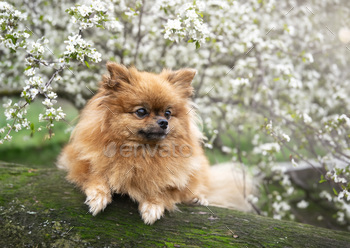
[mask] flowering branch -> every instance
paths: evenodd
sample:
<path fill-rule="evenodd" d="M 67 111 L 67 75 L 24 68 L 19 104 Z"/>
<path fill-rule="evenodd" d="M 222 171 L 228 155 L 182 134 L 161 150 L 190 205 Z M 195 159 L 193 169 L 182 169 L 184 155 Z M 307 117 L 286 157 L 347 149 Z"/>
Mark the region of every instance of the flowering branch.
<path fill-rule="evenodd" d="M 27 82 L 21 93 L 21 97 L 26 101 L 23 103 L 19 102 L 12 105 L 12 100 L 10 100 L 4 105 L 6 118 L 7 121 L 13 120 L 12 125 L 8 124 L 5 128 L 0 128 L 0 134 L 5 132 L 8 128 L 6 135 L 0 141 L 1 144 L 5 140 L 12 140 L 10 134 L 12 130 L 18 131 L 24 128 L 31 129 L 34 134 L 34 124 L 29 121 L 25 117 L 27 113 L 26 108 L 38 95 L 42 95 L 46 98 L 42 103 L 46 108 L 45 113 L 39 115 L 39 121 L 44 121 L 48 122 L 47 127 L 51 138 L 54 121 L 61 121 L 65 116 L 61 107 L 57 109 L 53 107 L 56 102 L 57 95 L 53 90 L 51 84 L 55 81 L 61 80 L 60 73 L 67 69 L 72 59 L 89 66 L 88 61 L 96 63 L 101 61 L 101 55 L 96 49 L 92 47 L 92 43 L 85 41 L 81 36 L 81 31 L 94 26 L 104 28 L 103 24 L 109 20 L 106 13 L 107 9 L 103 3 L 99 1 L 95 1 L 89 6 L 85 5 L 68 8 L 67 13 L 72 16 L 72 22 L 79 25 L 79 33 L 68 37 L 66 41 L 66 50 L 57 62 L 49 62 L 44 59 L 44 53 L 46 49 L 53 53 L 46 46 L 49 42 L 44 36 L 31 44 L 31 49 L 27 51 L 25 58 L 26 69 L 24 75 L 31 77 L 24 82 Z M 2 30 L 7 30 L 7 35 L 0 37 L 0 41 L 13 51 L 17 52 L 18 48 L 26 48 L 30 30 L 18 30 L 19 22 L 24 20 L 26 16 L 13 8 L 12 6 L 6 3 L 0 3 L 0 21 Z M 41 66 L 50 67 L 55 64 L 59 66 L 47 81 L 45 84 L 43 78 L 37 71 Z M 41 130 L 40 126 L 37 131 Z M 20 42 L 19 38 L 23 39 Z"/>

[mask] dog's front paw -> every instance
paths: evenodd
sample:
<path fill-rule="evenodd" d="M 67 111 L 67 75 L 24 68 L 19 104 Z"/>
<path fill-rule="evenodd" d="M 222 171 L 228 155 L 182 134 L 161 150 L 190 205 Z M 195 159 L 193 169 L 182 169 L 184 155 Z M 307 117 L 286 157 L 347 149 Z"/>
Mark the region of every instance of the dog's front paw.
<path fill-rule="evenodd" d="M 208 200 L 203 196 L 198 196 L 200 197 L 196 197 L 193 199 L 193 203 L 198 204 L 204 206 L 208 206 L 209 204 Z"/>
<path fill-rule="evenodd" d="M 97 187 L 93 188 L 88 188 L 85 192 L 87 196 L 85 203 L 89 206 L 89 212 L 94 216 L 101 211 L 105 209 L 108 204 L 112 201 L 111 193 L 106 189 L 102 187 Z"/>
<path fill-rule="evenodd" d="M 140 205 L 140 212 L 143 220 L 145 224 L 149 224 L 150 225 L 154 223 L 154 222 L 162 217 L 164 213 L 164 206 L 150 203 L 149 202 L 145 202 Z"/>

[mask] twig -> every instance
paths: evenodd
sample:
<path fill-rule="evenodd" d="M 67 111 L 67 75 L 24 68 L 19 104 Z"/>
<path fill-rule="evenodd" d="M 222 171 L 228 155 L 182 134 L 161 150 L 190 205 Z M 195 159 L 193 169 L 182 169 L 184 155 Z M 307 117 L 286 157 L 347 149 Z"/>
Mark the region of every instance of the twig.
<path fill-rule="evenodd" d="M 136 64 L 136 60 L 138 55 L 139 49 L 140 44 L 143 37 L 142 35 L 141 37 L 141 29 L 143 13 L 144 10 L 145 0 L 142 0 L 142 5 L 140 10 L 138 26 L 138 30 L 137 39 L 136 50 L 134 56 L 134 64 Z"/>

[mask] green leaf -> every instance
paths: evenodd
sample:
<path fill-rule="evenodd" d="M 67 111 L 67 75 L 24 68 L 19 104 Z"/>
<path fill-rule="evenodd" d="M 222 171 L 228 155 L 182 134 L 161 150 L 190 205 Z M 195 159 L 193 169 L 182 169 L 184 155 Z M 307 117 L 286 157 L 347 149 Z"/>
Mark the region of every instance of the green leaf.
<path fill-rule="evenodd" d="M 193 43 L 195 41 L 193 39 L 189 39 L 188 42 L 189 43 Z"/>
<path fill-rule="evenodd" d="M 338 196 L 338 193 L 334 187 L 333 190 L 333 191 L 336 196 Z"/>
<path fill-rule="evenodd" d="M 196 49 L 199 49 L 200 48 L 200 44 L 197 40 L 195 44 L 196 44 Z"/>
<path fill-rule="evenodd" d="M 31 132 L 30 136 L 33 137 L 34 133 L 35 133 L 34 124 L 35 123 L 31 123 L 30 126 Z"/>
<path fill-rule="evenodd" d="M 328 181 L 323 177 L 325 176 L 321 175 L 321 180 L 318 182 L 321 183 Z"/>
<path fill-rule="evenodd" d="M 90 67 L 87 61 L 84 61 L 87 67 L 90 68 Z"/>
<path fill-rule="evenodd" d="M 31 103 L 31 99 L 27 97 L 25 97 L 26 102 L 29 104 Z"/>
<path fill-rule="evenodd" d="M 35 132 L 34 123 L 32 123 L 34 122 L 30 123 L 30 130 L 33 132 L 30 133 L 30 137 L 34 137 L 33 136 Z"/>

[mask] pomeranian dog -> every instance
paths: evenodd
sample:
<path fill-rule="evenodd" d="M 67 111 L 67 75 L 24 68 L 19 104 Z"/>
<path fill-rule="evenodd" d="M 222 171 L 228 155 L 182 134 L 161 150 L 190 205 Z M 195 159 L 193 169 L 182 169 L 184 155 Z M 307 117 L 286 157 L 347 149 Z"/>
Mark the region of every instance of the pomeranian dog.
<path fill-rule="evenodd" d="M 73 132 L 69 143 L 62 151 L 58 159 L 58 167 L 68 171 L 67 179 L 81 188 L 86 195 L 86 203 L 89 207 L 89 211 L 94 215 L 105 209 L 112 200 L 113 193 L 126 194 L 139 204 L 139 211 L 143 220 L 147 224 L 152 224 L 163 216 L 165 210 L 171 211 L 176 209 L 176 203 L 193 203 L 206 206 L 209 204 L 217 206 L 234 208 L 246 211 L 250 209 L 245 195 L 251 188 L 241 173 L 228 165 L 214 166 L 210 167 L 202 147 L 202 141 L 203 137 L 197 125 L 194 105 L 190 99 L 193 93 L 191 83 L 196 73 L 194 69 L 184 69 L 173 71 L 165 69 L 159 74 L 140 71 L 133 67 L 128 68 L 123 65 L 108 61 L 107 66 L 109 74 L 103 77 L 98 93 L 93 96 L 82 111 L 80 119 Z"/>

